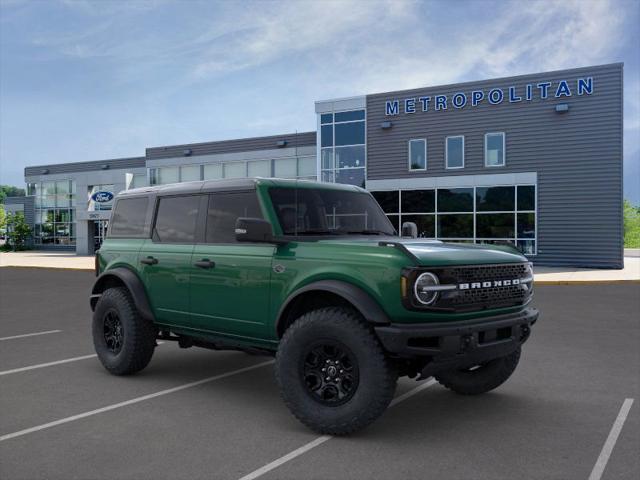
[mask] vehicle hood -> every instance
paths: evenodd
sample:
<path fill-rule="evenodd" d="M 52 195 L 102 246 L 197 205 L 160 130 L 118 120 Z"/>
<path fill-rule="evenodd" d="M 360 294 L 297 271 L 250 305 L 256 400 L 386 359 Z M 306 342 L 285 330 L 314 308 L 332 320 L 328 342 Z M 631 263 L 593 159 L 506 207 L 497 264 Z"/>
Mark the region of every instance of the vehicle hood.
<path fill-rule="evenodd" d="M 526 257 L 521 254 L 514 248 L 506 246 L 461 244 L 404 240 L 399 242 L 406 247 L 418 260 L 421 265 L 429 266 L 459 264 L 489 264 L 518 263 L 526 261 Z"/>
<path fill-rule="evenodd" d="M 464 244 L 460 243 L 446 243 L 433 240 L 411 239 L 404 239 L 396 237 L 377 237 L 343 239 L 325 240 L 331 243 L 347 243 L 351 245 L 374 246 L 381 248 L 396 248 L 401 251 L 405 247 L 409 256 L 413 256 L 417 261 L 419 265 L 430 266 L 465 265 L 476 264 L 500 264 L 524 262 L 528 260 L 514 248 L 507 246 Z"/>

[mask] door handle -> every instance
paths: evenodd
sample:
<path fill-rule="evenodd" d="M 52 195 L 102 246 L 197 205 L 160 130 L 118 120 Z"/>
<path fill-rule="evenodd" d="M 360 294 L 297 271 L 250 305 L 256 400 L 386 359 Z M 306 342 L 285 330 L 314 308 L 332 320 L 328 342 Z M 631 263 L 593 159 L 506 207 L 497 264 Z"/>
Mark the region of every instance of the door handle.
<path fill-rule="evenodd" d="M 208 259 L 203 259 L 194 263 L 194 266 L 205 269 L 210 269 L 215 267 L 215 262 L 211 261 Z"/>
<path fill-rule="evenodd" d="M 155 258 L 151 256 L 149 256 L 139 261 L 142 263 L 148 265 L 154 265 L 158 263 L 158 259 Z"/>

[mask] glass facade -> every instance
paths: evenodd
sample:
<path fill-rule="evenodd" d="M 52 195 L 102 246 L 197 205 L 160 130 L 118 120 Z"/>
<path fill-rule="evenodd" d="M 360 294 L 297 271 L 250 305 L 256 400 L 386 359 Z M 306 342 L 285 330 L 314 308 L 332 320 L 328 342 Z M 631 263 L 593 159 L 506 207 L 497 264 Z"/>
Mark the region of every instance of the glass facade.
<path fill-rule="evenodd" d="M 365 110 L 354 110 L 322 114 L 320 116 L 321 180 L 327 182 L 343 183 L 355 185 L 365 187 L 366 150 Z"/>
<path fill-rule="evenodd" d="M 401 231 L 402 222 L 413 222 L 418 226 L 418 237 L 438 239 L 442 241 L 496 244 L 509 244 L 515 246 L 526 255 L 536 255 L 536 185 L 509 185 L 507 186 L 492 186 L 414 190 L 400 190 L 376 191 L 372 193 L 398 231 Z"/>
<path fill-rule="evenodd" d="M 38 245 L 75 245 L 76 237 L 75 209 L 76 183 L 71 180 L 56 180 L 29 184 L 28 191 L 35 196 L 34 244 Z"/>
<path fill-rule="evenodd" d="M 265 177 L 294 178 L 312 180 L 316 180 L 316 156 L 300 156 L 272 159 L 244 160 L 210 164 L 158 167 L 149 169 L 150 185 L 156 185 L 201 180 L 210 180 L 228 178 Z"/>

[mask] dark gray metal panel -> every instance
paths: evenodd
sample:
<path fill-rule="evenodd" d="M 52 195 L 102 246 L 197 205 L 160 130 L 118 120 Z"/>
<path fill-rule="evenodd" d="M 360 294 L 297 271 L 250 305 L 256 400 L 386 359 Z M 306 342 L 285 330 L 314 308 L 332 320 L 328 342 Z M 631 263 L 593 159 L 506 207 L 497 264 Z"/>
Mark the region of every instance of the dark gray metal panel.
<path fill-rule="evenodd" d="M 81 162 L 56 164 L 25 167 L 25 176 L 34 176 L 46 174 L 54 174 L 69 173 L 104 170 L 107 165 L 107 170 L 116 169 L 144 168 L 146 159 L 143 157 L 134 157 L 130 158 L 108 159 L 104 160 Z"/>
<path fill-rule="evenodd" d="M 316 144 L 316 132 L 304 132 L 296 134 L 287 134 L 259 137 L 199 143 L 146 148 L 146 159 L 154 159 L 178 157 L 184 156 L 185 150 L 191 150 L 191 156 L 251 151 L 273 149 L 278 148 L 277 142 L 282 141 L 286 141 L 286 147 L 305 146 L 312 146 Z"/>
<path fill-rule="evenodd" d="M 379 94 L 367 96 L 367 179 L 406 178 L 536 171 L 538 175 L 538 256 L 533 259 L 540 264 L 621 268 L 623 264 L 622 195 L 622 141 L 623 137 L 622 108 L 623 64 L 614 64 L 429 88 Z M 433 96 L 464 92 L 469 96 L 470 90 L 516 86 L 521 93 L 526 84 L 548 81 L 568 80 L 574 88 L 577 77 L 593 77 L 594 93 L 589 95 L 555 98 L 540 100 L 536 91 L 533 101 L 490 105 L 486 100 L 476 107 L 467 106 L 460 110 L 450 107 L 445 111 L 433 111 Z M 506 131 L 506 167 L 484 167 L 484 133 Z M 423 96 L 432 96 L 429 112 L 422 112 L 418 102 L 416 114 L 401 114 L 394 116 L 385 116 L 385 101 Z M 428 143 L 428 170 L 424 172 L 409 172 L 407 165 L 407 141 L 412 138 L 426 138 Z M 465 169 L 445 170 L 445 136 L 465 135 Z M 553 111 L 557 103 L 569 103 L 569 112 L 560 114 Z M 380 125 L 387 120 L 394 122 L 391 129 L 383 130 Z"/>

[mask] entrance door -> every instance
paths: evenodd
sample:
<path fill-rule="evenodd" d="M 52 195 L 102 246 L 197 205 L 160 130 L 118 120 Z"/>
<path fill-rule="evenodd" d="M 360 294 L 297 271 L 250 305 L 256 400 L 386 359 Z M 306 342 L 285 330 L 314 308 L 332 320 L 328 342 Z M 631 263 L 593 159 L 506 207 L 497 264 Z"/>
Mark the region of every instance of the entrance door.
<path fill-rule="evenodd" d="M 235 239 L 235 224 L 238 217 L 263 218 L 255 191 L 216 193 L 209 195 L 207 214 L 205 243 L 196 245 L 193 252 L 191 264 L 191 309 L 192 325 L 201 329 L 237 337 L 261 337 L 265 332 L 269 309 L 269 301 L 272 257 L 275 249 L 274 245 L 264 244 L 237 243 Z"/>
<path fill-rule="evenodd" d="M 145 241 L 139 256 L 144 280 L 151 306 L 158 322 L 166 325 L 189 326 L 188 306 L 189 302 L 189 276 L 191 272 L 191 261 L 196 235 L 197 220 L 201 199 L 207 199 L 203 195 L 159 196 L 152 232 L 152 238 Z"/>
<path fill-rule="evenodd" d="M 106 236 L 107 231 L 109 222 L 108 220 L 96 220 L 93 222 L 94 226 L 94 251 L 97 251 L 100 247 Z"/>

